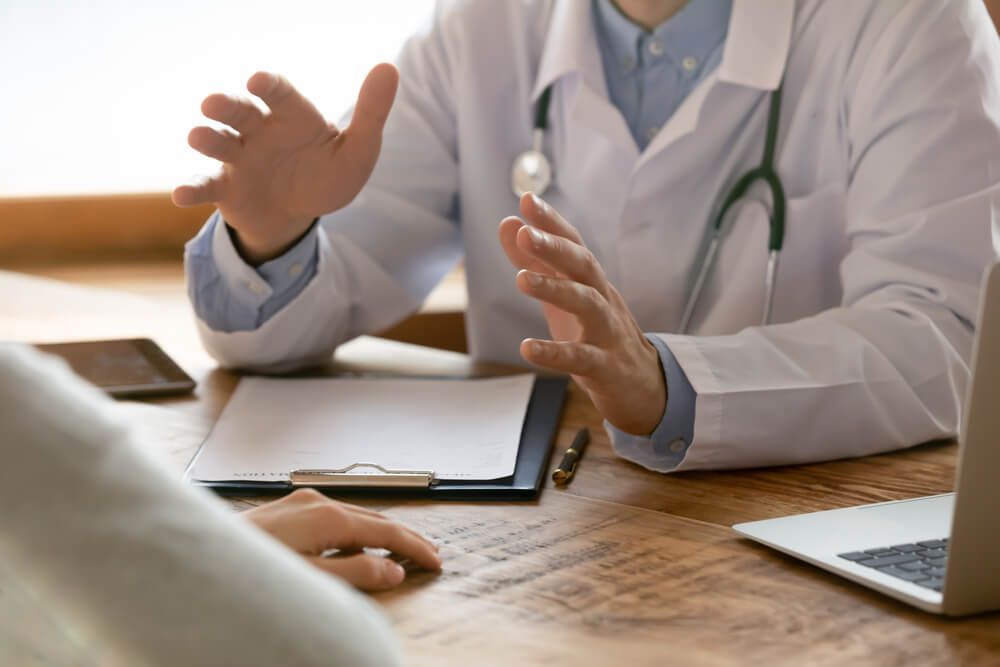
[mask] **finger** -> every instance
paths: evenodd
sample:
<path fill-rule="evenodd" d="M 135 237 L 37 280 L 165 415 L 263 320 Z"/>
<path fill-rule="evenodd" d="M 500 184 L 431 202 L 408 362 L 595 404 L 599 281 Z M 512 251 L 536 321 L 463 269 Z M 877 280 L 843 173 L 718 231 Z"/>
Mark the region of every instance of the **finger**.
<path fill-rule="evenodd" d="M 405 551 L 399 552 L 408 557 L 415 553 L 421 557 L 420 564 L 427 567 L 440 567 L 440 560 L 436 554 L 440 549 L 429 540 L 415 531 L 376 512 L 359 506 L 332 500 L 316 490 L 306 488 L 297 490 L 271 505 L 292 505 L 292 511 L 305 520 L 296 523 L 304 528 L 307 535 L 303 543 L 314 545 L 310 548 L 301 550 L 320 552 L 329 548 L 346 549 L 361 549 L 369 546 L 390 548 L 385 545 L 372 540 L 371 525 L 390 526 L 404 535 L 397 542 L 422 545 L 416 549 L 404 546 Z M 301 541 L 286 536 L 285 543 Z M 434 553 L 433 558 L 422 558 L 428 553 Z"/>
<path fill-rule="evenodd" d="M 376 519 L 391 523 L 407 533 L 414 538 L 424 543 L 436 553 L 440 551 L 440 547 L 425 536 L 403 524 L 396 522 L 388 516 L 372 510 L 348 503 L 340 503 L 341 507 L 349 511 L 370 519 Z"/>
<path fill-rule="evenodd" d="M 413 529 L 405 525 L 397 523 L 392 519 L 378 513 L 360 508 L 356 508 L 361 510 L 365 515 L 373 518 L 377 518 L 391 522 L 407 533 L 414 539 L 418 540 L 423 543 L 436 554 L 440 552 L 440 546 L 425 536 Z M 440 566 L 440 559 L 438 556 L 436 568 Z"/>
<path fill-rule="evenodd" d="M 263 122 L 264 114 L 255 104 L 248 99 L 221 94 L 214 94 L 205 98 L 201 106 L 201 111 L 206 117 L 225 124 L 242 134 L 253 133 Z"/>
<path fill-rule="evenodd" d="M 333 500 L 314 488 L 305 487 L 297 489 L 291 493 L 275 502 L 276 503 L 298 503 L 304 505 L 333 505 L 342 509 L 385 519 L 386 516 L 373 510 L 349 503 L 336 501 Z"/>
<path fill-rule="evenodd" d="M 595 288 L 563 278 L 543 275 L 527 270 L 523 270 L 518 273 L 516 281 L 518 287 L 523 293 L 550 304 L 559 309 L 577 316 L 583 328 L 585 340 L 599 344 L 607 341 L 612 337 L 611 312 L 608 301 Z"/>
<path fill-rule="evenodd" d="M 520 210 L 525 219 L 532 225 L 551 233 L 568 239 L 581 246 L 585 245 L 581 236 L 576 228 L 571 225 L 550 205 L 535 194 L 530 192 L 522 195 L 520 202 Z"/>
<path fill-rule="evenodd" d="M 528 225 L 517 231 L 516 244 L 520 251 L 545 264 L 553 270 L 566 276 L 575 281 L 595 288 L 603 295 L 607 296 L 607 281 L 603 269 L 590 250 L 566 238 L 552 234 Z"/>
<path fill-rule="evenodd" d="M 600 348 L 586 343 L 572 342 L 557 342 L 529 338 L 522 341 L 520 348 L 522 357 L 529 362 L 538 366 L 558 372 L 587 377 L 596 377 L 602 374 L 605 367 L 605 353 Z"/>
<path fill-rule="evenodd" d="M 345 131 L 351 134 L 366 137 L 380 137 L 394 100 L 398 86 L 399 74 L 395 66 L 388 63 L 380 63 L 370 71 L 362 84 L 352 116 L 350 127 Z"/>
<path fill-rule="evenodd" d="M 194 183 L 182 185 L 174 189 L 171 197 L 174 204 L 180 207 L 187 207 L 219 202 L 223 199 L 225 186 L 223 177 L 219 175 L 214 177 L 206 177 Z"/>
<path fill-rule="evenodd" d="M 188 144 L 202 154 L 226 163 L 234 163 L 238 158 L 242 150 L 242 144 L 239 136 L 229 130 L 217 130 L 209 127 L 201 126 L 192 129 L 188 136 Z"/>
<path fill-rule="evenodd" d="M 319 115 L 313 104 L 294 87 L 283 75 L 266 72 L 257 72 L 247 81 L 247 89 L 262 100 L 274 114 L 284 114 L 302 112 Z"/>
<path fill-rule="evenodd" d="M 317 567 L 346 581 L 357 588 L 371 592 L 386 590 L 399 585 L 405 579 L 406 573 L 402 566 L 388 558 L 374 555 L 361 553 L 356 555 L 329 558 L 313 557 L 308 559 Z"/>
<path fill-rule="evenodd" d="M 332 546 L 340 548 L 356 548 L 371 547 L 384 548 L 396 554 L 406 557 L 422 567 L 431 570 L 438 570 L 441 566 L 441 560 L 433 544 L 422 536 L 396 522 L 386 519 L 381 519 L 355 514 L 351 526 L 332 541 Z"/>
<path fill-rule="evenodd" d="M 363 507 L 345 502 L 342 504 L 347 510 L 370 517 L 389 520 L 387 516 L 379 512 Z"/>
<path fill-rule="evenodd" d="M 503 249 L 510 263 L 517 269 L 530 269 L 536 272 L 549 273 L 548 268 L 528 253 L 521 250 L 517 244 L 517 235 L 519 230 L 526 225 L 518 217 L 509 217 L 502 220 L 497 231 Z"/>

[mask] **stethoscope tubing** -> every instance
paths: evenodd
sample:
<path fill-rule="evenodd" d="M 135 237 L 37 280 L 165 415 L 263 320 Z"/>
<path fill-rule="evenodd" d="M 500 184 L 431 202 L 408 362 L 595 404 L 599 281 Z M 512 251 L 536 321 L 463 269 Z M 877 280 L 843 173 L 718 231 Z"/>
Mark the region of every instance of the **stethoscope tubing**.
<path fill-rule="evenodd" d="M 783 82 L 770 95 L 765 145 L 760 165 L 741 176 L 729 190 L 712 221 L 710 240 L 698 268 L 695 280 L 683 311 L 679 331 L 683 334 L 687 334 L 693 316 L 718 257 L 726 214 L 735 203 L 744 197 L 751 186 L 758 181 L 765 181 L 771 193 L 772 210 L 769 220 L 768 257 L 765 272 L 765 295 L 761 320 L 761 326 L 771 323 L 775 289 L 785 231 L 786 198 L 782 182 L 774 167 L 775 153 L 779 128 L 783 87 Z M 518 197 L 529 190 L 540 196 L 549 186 L 552 173 L 550 163 L 543 151 L 544 133 L 547 129 L 549 108 L 553 85 L 549 84 L 543 92 L 536 107 L 532 137 L 532 149 L 518 156 L 512 167 L 512 185 L 515 193 Z M 532 164 L 537 166 L 533 171 L 527 167 Z"/>

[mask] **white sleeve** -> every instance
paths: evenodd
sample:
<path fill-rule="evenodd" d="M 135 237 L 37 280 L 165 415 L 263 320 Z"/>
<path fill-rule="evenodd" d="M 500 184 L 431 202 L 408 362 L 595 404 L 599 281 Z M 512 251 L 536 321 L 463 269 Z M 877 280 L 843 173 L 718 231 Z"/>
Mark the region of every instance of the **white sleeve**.
<path fill-rule="evenodd" d="M 207 350 L 224 366 L 282 371 L 328 358 L 337 345 L 356 336 L 385 329 L 418 309 L 424 298 L 460 258 L 461 245 L 457 219 L 458 172 L 452 71 L 454 57 L 449 55 L 440 16 L 435 18 L 427 29 L 408 40 L 399 57 L 400 88 L 386 124 L 379 161 L 366 187 L 350 206 L 321 218 L 318 236 L 318 263 L 316 276 L 296 298 L 254 331 L 218 332 L 199 320 L 199 329 Z M 219 232 L 213 242 L 217 265 L 227 284 L 240 285 L 252 271 L 239 259 L 228 235 Z"/>
<path fill-rule="evenodd" d="M 845 225 L 851 246 L 840 267 L 843 306 L 796 322 L 748 329 L 734 335 L 707 337 L 663 336 L 697 392 L 694 441 L 679 469 L 762 466 L 822 460 L 881 452 L 956 435 L 970 375 L 969 365 L 981 276 L 992 259 L 991 228 L 1000 189 L 1000 105 L 997 37 L 981 2 L 937 2 L 879 3 L 875 15 L 859 42 L 843 93 L 850 169 Z"/>
<path fill-rule="evenodd" d="M 310 567 L 307 562 L 228 510 L 222 502 L 179 481 L 150 459 L 128 437 L 116 405 L 74 377 L 62 363 L 9 343 L 0 349 L 0 557 L 26 587 L 70 628 L 91 655 L 128 665 L 388 665 L 401 663 L 398 646 L 385 620 L 364 597 L 334 578 Z"/>

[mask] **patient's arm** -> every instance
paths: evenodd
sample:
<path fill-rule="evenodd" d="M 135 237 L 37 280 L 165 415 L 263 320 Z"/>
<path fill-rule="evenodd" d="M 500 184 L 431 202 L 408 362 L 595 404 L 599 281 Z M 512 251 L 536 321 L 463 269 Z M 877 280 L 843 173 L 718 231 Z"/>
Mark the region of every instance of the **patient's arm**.
<path fill-rule="evenodd" d="M 232 514 L 223 503 L 175 478 L 130 442 L 113 403 L 80 382 L 60 363 L 13 345 L 0 345 L 0 557 L 51 611 L 72 629 L 90 655 L 122 664 L 181 665 L 386 665 L 400 663 L 399 648 L 386 621 L 363 596 Z M 408 533 L 401 548 L 426 558 L 432 548 Z M 271 509 L 272 516 L 257 514 L 258 523 L 283 538 L 274 525 L 284 525 Z M 284 504 L 317 502 L 306 494 Z"/>

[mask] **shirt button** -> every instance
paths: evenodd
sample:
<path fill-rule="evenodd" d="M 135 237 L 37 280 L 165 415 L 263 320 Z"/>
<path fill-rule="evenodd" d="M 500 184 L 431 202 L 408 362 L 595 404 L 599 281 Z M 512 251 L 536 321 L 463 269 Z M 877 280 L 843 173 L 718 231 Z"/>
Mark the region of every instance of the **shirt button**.
<path fill-rule="evenodd" d="M 685 450 L 686 444 L 683 439 L 676 439 L 670 443 L 669 448 L 671 452 L 675 454 L 679 454 Z"/>
<path fill-rule="evenodd" d="M 632 56 L 626 56 L 622 62 L 623 67 L 626 72 L 631 71 L 636 65 L 636 59 Z"/>
<path fill-rule="evenodd" d="M 250 281 L 251 282 L 247 282 L 247 286 L 253 293 L 258 295 L 262 295 L 264 291 L 264 288 L 262 284 L 258 282 L 254 282 Z"/>
<path fill-rule="evenodd" d="M 693 72 L 698 66 L 698 60 L 692 56 L 688 56 L 682 59 L 682 66 L 685 71 L 689 72 Z"/>
<path fill-rule="evenodd" d="M 661 128 L 657 126 L 651 126 L 646 132 L 646 137 L 648 141 L 652 141 L 657 135 Z"/>
<path fill-rule="evenodd" d="M 662 56 L 664 53 L 664 49 L 663 45 L 660 41 L 656 40 L 651 40 L 648 45 L 648 50 L 651 55 L 658 57 Z"/>
<path fill-rule="evenodd" d="M 288 273 L 290 277 L 297 277 L 302 274 L 304 266 L 300 263 L 293 263 L 289 269 Z"/>

